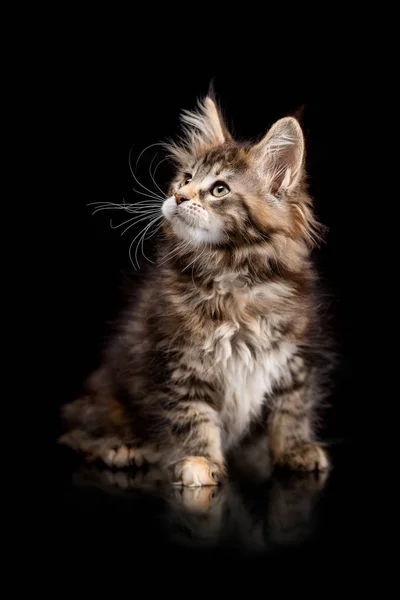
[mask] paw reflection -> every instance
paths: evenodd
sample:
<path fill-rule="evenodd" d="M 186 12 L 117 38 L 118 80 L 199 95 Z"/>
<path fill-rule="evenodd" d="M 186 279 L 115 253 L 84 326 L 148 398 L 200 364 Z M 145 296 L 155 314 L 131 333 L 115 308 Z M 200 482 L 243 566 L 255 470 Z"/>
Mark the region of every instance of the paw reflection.
<path fill-rule="evenodd" d="M 225 500 L 227 493 L 227 484 L 223 486 L 207 486 L 194 488 L 184 487 L 174 487 L 169 499 L 173 502 L 176 502 L 181 505 L 190 512 L 205 514 L 214 507 L 218 506 Z"/>

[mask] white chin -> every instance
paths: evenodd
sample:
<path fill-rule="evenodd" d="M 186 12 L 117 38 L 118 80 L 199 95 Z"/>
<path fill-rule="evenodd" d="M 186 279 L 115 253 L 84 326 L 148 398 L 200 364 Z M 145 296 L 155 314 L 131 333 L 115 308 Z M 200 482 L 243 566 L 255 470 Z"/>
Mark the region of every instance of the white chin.
<path fill-rule="evenodd" d="M 213 232 L 205 229 L 197 228 L 187 224 L 179 219 L 175 217 L 171 222 L 172 227 L 174 231 L 178 237 L 195 245 L 201 245 L 205 243 L 214 244 L 220 241 L 220 236 Z"/>
<path fill-rule="evenodd" d="M 176 200 L 174 196 L 172 196 L 167 199 L 164 202 L 161 209 L 164 216 L 167 220 L 171 222 L 177 206 L 176 204 Z"/>
<path fill-rule="evenodd" d="M 177 209 L 176 201 L 174 196 L 173 196 L 164 201 L 162 208 L 162 212 L 165 218 L 171 223 L 173 231 L 180 239 L 199 245 L 206 243 L 213 244 L 220 242 L 223 237 L 216 222 L 213 228 L 207 229 L 190 225 L 177 215 L 176 209 Z"/>

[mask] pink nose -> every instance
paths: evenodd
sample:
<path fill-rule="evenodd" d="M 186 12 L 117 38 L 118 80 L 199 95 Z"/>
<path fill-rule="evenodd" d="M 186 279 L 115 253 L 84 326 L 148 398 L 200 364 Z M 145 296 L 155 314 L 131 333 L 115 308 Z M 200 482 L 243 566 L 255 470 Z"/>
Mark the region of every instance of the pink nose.
<path fill-rule="evenodd" d="M 176 200 L 176 204 L 179 205 L 183 202 L 188 201 L 189 199 L 183 195 L 176 193 L 175 196 Z"/>

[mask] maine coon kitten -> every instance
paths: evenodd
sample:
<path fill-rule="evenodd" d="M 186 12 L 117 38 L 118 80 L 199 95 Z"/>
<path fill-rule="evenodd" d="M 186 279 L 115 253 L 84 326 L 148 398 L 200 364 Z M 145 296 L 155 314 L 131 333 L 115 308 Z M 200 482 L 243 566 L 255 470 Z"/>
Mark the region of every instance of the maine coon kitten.
<path fill-rule="evenodd" d="M 258 143 L 237 143 L 227 131 L 214 100 L 208 95 L 194 112 L 184 111 L 185 138 L 180 144 L 170 143 L 168 149 L 176 164 L 176 174 L 163 207 L 163 240 L 159 249 L 159 260 L 141 290 L 139 300 L 124 313 L 119 331 L 105 351 L 103 365 L 87 380 L 85 394 L 63 409 L 67 430 L 60 440 L 91 458 L 101 458 L 107 465 L 121 468 L 131 464 L 156 463 L 170 470 L 175 483 L 188 486 L 215 485 L 225 476 L 227 455 L 255 430 L 265 430 L 273 464 L 295 470 L 323 470 L 329 467 L 328 455 L 315 438 L 313 416 L 320 399 L 318 366 L 317 315 L 315 297 L 315 277 L 309 254 L 318 237 L 319 226 L 312 212 L 312 205 L 304 185 L 304 141 L 300 124 L 292 117 L 280 119 Z"/>

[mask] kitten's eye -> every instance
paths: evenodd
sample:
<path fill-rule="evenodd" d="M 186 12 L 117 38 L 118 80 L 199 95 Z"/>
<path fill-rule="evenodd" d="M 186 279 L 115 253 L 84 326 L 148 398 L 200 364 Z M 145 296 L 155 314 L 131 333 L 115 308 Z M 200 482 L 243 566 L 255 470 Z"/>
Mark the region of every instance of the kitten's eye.
<path fill-rule="evenodd" d="M 212 189 L 211 192 L 213 196 L 219 198 L 227 195 L 230 191 L 229 187 L 225 184 L 221 182 L 217 182 Z"/>
<path fill-rule="evenodd" d="M 185 174 L 184 177 L 184 185 L 186 185 L 192 180 L 192 176 L 189 174 Z"/>

